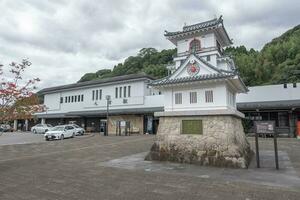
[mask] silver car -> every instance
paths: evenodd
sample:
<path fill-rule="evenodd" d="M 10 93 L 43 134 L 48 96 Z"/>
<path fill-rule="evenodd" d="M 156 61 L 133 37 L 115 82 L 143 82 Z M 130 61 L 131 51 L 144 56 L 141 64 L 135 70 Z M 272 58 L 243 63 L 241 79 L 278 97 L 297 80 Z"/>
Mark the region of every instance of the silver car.
<path fill-rule="evenodd" d="M 45 139 L 46 141 L 53 140 L 62 140 L 66 138 L 73 138 L 75 135 L 75 130 L 74 126 L 68 125 L 59 125 L 61 126 L 56 126 L 49 131 L 44 134 Z"/>
<path fill-rule="evenodd" d="M 76 136 L 79 135 L 84 135 L 85 131 L 84 129 L 76 124 L 71 124 L 69 125 L 74 127 L 76 132 L 75 131 Z"/>
<path fill-rule="evenodd" d="M 43 134 L 52 129 L 53 127 L 52 125 L 48 124 L 38 124 L 36 125 L 31 128 L 31 132 L 33 132 L 35 134 L 40 133 L 38 134 Z"/>

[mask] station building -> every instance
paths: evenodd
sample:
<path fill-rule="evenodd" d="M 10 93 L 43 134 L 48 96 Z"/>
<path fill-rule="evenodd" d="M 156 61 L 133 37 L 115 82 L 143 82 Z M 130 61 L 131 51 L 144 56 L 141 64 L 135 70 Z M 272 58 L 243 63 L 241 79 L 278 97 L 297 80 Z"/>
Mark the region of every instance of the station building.
<path fill-rule="evenodd" d="M 155 133 L 158 125 L 158 119 L 154 118 L 153 112 L 163 111 L 160 92 L 152 89 L 147 85 L 154 79 L 150 76 L 142 73 L 138 74 L 127 75 L 104 79 L 84 82 L 42 89 L 40 93 L 44 95 L 44 103 L 46 111 L 42 113 L 37 113 L 36 116 L 41 119 L 42 123 L 47 123 L 55 125 L 70 123 L 75 123 L 83 127 L 88 131 L 101 132 L 105 131 L 107 120 L 107 109 L 109 114 L 108 132 L 111 134 L 116 134 L 116 126 L 118 121 L 125 121 L 130 122 L 130 131 L 136 133 Z M 109 101 L 106 97 L 110 97 Z"/>
<path fill-rule="evenodd" d="M 154 112 L 183 111 L 199 110 L 222 109 L 237 111 L 244 113 L 246 118 L 252 121 L 257 120 L 276 120 L 276 132 L 290 136 L 295 136 L 297 122 L 300 117 L 300 91 L 296 84 L 275 85 L 250 87 L 248 93 L 239 93 L 248 91 L 236 72 L 236 68 L 232 59 L 224 54 L 223 47 L 230 46 L 232 43 L 223 25 L 222 17 L 208 21 L 183 27 L 182 31 L 166 32 L 164 36 L 178 48 L 172 64 L 167 65 L 171 75 L 157 81 L 152 77 L 142 73 L 77 83 L 43 89 L 39 92 L 44 96 L 45 112 L 35 114 L 44 123 L 49 123 L 53 125 L 72 123 L 76 123 L 89 131 L 104 132 L 107 121 L 107 109 L 109 114 L 108 121 L 108 134 L 116 134 L 117 126 L 120 121 L 130 122 L 130 132 L 142 134 L 146 133 L 155 134 L 159 123 L 158 116 L 154 116 Z M 197 89 L 193 84 L 200 81 L 204 82 L 203 87 Z M 171 90 L 165 89 L 170 85 L 177 85 L 181 87 L 175 87 Z"/>

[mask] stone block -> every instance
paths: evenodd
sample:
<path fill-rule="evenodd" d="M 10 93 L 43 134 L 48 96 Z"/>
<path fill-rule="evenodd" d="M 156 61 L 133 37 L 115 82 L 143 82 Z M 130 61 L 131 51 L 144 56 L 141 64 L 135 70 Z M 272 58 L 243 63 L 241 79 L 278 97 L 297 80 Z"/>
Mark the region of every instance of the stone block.
<path fill-rule="evenodd" d="M 206 165 L 222 167 L 247 168 L 250 162 L 253 153 L 244 133 L 240 118 L 235 116 L 225 115 L 221 116 L 195 116 L 191 117 L 187 116 L 161 116 L 156 140 L 145 160 L 151 160 L 168 161 L 184 163 L 188 163 L 202 165 Z M 203 126 L 203 135 L 195 135 L 181 134 L 181 120 L 197 119 L 202 120 Z"/>

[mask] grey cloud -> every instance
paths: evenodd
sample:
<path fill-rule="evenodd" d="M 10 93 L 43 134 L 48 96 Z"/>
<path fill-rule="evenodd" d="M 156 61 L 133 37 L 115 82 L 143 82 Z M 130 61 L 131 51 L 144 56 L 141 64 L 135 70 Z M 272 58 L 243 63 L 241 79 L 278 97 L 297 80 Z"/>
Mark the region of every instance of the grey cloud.
<path fill-rule="evenodd" d="M 103 0 L 57 0 L 45 1 L 37 0 L 17 1 L 3 0 L 0 4 L 1 11 L 0 26 L 0 62 L 18 61 L 25 57 L 32 61 L 33 65 L 25 74 L 29 77 L 41 77 L 40 88 L 50 86 L 74 82 L 78 80 L 84 73 L 96 71 L 102 68 L 111 68 L 116 64 L 123 61 L 126 57 L 136 54 L 142 47 L 152 47 L 160 49 L 175 47 L 163 37 L 164 30 L 175 31 L 181 29 L 184 23 L 191 24 L 210 19 L 217 15 L 223 15 L 226 28 L 236 45 L 244 45 L 258 49 L 262 48 L 263 44 L 299 23 L 299 3 L 295 0 L 255 0 L 251 1 L 237 0 L 220 1 L 216 0 L 164 0 L 147 0 L 143 1 L 133 0 L 126 1 L 122 0 L 113 0 L 109 1 Z"/>

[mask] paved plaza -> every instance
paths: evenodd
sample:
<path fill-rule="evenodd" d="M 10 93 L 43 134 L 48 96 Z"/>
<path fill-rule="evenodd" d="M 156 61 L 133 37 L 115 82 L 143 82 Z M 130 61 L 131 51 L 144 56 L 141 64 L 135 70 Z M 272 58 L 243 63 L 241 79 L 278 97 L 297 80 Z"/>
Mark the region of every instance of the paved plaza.
<path fill-rule="evenodd" d="M 28 199 L 32 200 L 39 199 L 61 199 L 65 200 L 72 199 L 155 199 L 220 199 L 224 200 L 239 199 L 249 200 L 260 199 L 300 199 L 300 141 L 295 139 L 281 138 L 278 142 L 279 146 L 280 170 L 276 172 L 272 155 L 273 146 L 272 139 L 260 139 L 262 169 L 255 169 L 255 159 L 253 159 L 249 170 L 212 168 L 170 163 L 146 162 L 141 158 L 150 149 L 155 137 L 150 135 L 138 136 L 110 136 L 90 135 L 85 137 L 78 137 L 61 141 L 54 141 L 46 142 L 42 141 L 25 144 L 0 145 L 0 199 Z M 253 138 L 249 138 L 252 147 L 254 143 Z M 37 135 L 26 135 L 30 137 L 41 137 Z"/>

